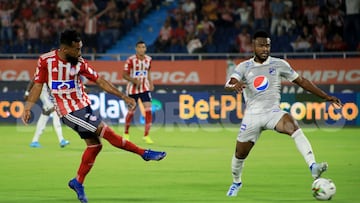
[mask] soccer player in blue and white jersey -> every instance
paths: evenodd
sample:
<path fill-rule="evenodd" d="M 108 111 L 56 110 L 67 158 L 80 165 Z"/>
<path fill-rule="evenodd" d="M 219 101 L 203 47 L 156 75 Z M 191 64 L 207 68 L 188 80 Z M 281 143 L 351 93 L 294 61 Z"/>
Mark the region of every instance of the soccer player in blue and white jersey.
<path fill-rule="evenodd" d="M 243 93 L 246 104 L 246 109 L 237 138 L 236 149 L 232 159 L 232 171 L 233 181 L 227 193 L 227 196 L 237 196 L 238 191 L 242 186 L 241 174 L 242 174 L 244 162 L 249 153 L 260 136 L 262 131 L 268 129 L 291 136 L 294 140 L 297 148 L 304 158 L 310 169 L 313 178 L 316 179 L 326 170 L 328 166 L 326 162 L 320 163 L 316 162 L 313 150 L 308 140 L 292 116 L 286 112 L 280 109 L 280 96 L 281 78 L 284 78 L 296 84 L 315 95 L 340 107 L 343 105 L 338 98 L 327 94 L 307 79 L 300 76 L 285 60 L 269 56 L 271 41 L 269 35 L 264 31 L 257 31 L 253 37 L 253 42 L 254 57 L 238 64 L 234 71 L 225 85 L 225 89 L 229 91 L 235 91 L 239 93 Z"/>

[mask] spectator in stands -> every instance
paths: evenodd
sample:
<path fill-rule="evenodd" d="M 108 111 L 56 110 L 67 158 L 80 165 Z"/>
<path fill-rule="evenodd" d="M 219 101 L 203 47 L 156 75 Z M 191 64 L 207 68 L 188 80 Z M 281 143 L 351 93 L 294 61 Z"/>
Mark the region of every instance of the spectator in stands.
<path fill-rule="evenodd" d="M 74 6 L 71 0 L 59 0 L 57 4 L 57 8 L 59 11 L 61 15 L 63 15 L 67 12 L 70 12 L 71 14 L 72 10 L 72 9 Z"/>
<path fill-rule="evenodd" d="M 332 39 L 327 42 L 325 46 L 327 52 L 328 51 L 346 51 L 347 47 L 347 45 L 344 41 L 340 34 L 336 33 L 332 38 Z"/>
<path fill-rule="evenodd" d="M 187 35 L 190 36 L 195 33 L 196 28 L 198 23 L 198 20 L 195 14 L 193 13 L 188 13 L 185 18 L 185 25 L 184 27 L 187 32 Z"/>
<path fill-rule="evenodd" d="M 208 19 L 216 23 L 218 20 L 218 15 L 217 11 L 218 7 L 218 1 L 216 0 L 205 0 L 202 7 L 202 14 L 205 18 L 206 15 Z"/>
<path fill-rule="evenodd" d="M 196 5 L 193 0 L 184 0 L 186 1 L 182 4 L 181 9 L 185 14 L 190 13 L 192 13 L 196 11 Z"/>
<path fill-rule="evenodd" d="M 29 21 L 26 21 L 25 23 L 25 27 L 27 31 L 27 37 L 28 43 L 27 41 L 28 47 L 28 52 L 31 53 L 39 53 L 40 40 L 40 36 L 41 26 L 36 16 L 32 16 Z"/>
<path fill-rule="evenodd" d="M 82 0 L 81 6 L 80 10 L 84 13 L 90 13 L 91 11 L 96 12 L 98 11 L 98 7 L 96 5 L 93 0 Z"/>
<path fill-rule="evenodd" d="M 241 8 L 240 6 L 237 10 L 236 8 L 235 14 L 237 14 L 240 21 L 241 26 L 253 26 L 252 23 L 253 19 L 251 18 L 252 8 L 247 2 L 248 1 L 243 1 L 241 4 Z"/>
<path fill-rule="evenodd" d="M 83 19 L 85 24 L 84 29 L 84 36 L 85 48 L 84 52 L 87 53 L 96 53 L 97 51 L 98 31 L 97 29 L 98 19 L 107 12 L 112 9 L 116 8 L 116 4 L 112 1 L 110 1 L 105 9 L 98 13 L 97 14 L 95 8 L 90 8 L 89 13 L 86 13 L 75 7 L 73 7 L 73 10 L 80 14 Z"/>
<path fill-rule="evenodd" d="M 157 45 L 159 49 L 158 52 L 162 52 L 166 49 L 167 49 L 170 44 L 171 36 L 172 32 L 172 28 L 170 22 L 170 18 L 168 18 L 165 22 L 163 26 L 161 28 L 159 35 L 157 39 Z"/>
<path fill-rule="evenodd" d="M 268 28 L 267 18 L 268 13 L 268 9 L 267 0 L 254 0 L 253 3 L 253 11 L 254 25 L 253 29 L 255 30 L 264 29 L 262 30 L 267 30 Z"/>
<path fill-rule="evenodd" d="M 233 26 L 235 21 L 235 15 L 234 17 L 235 11 L 232 4 L 230 0 L 225 0 L 224 3 L 224 5 L 218 9 L 219 11 L 220 21 L 219 23 L 226 27 Z"/>
<path fill-rule="evenodd" d="M 200 22 L 197 27 L 201 27 L 202 30 L 206 35 L 211 36 L 213 35 L 216 29 L 215 26 L 214 22 L 210 21 L 207 16 L 204 16 L 202 20 Z"/>
<path fill-rule="evenodd" d="M 181 20 L 179 20 L 177 24 L 177 27 L 174 29 L 172 29 L 171 37 L 174 38 L 175 38 L 180 41 L 183 42 L 185 41 L 187 33 L 185 29 Z"/>
<path fill-rule="evenodd" d="M 315 26 L 315 25 L 317 21 L 317 17 L 319 16 L 320 12 L 320 7 L 317 3 L 316 0 L 307 0 L 309 1 L 304 1 L 303 14 L 306 21 L 307 25 L 310 25 L 311 27 Z"/>
<path fill-rule="evenodd" d="M 188 53 L 192 54 L 193 53 L 202 53 L 203 51 L 203 45 L 201 41 L 197 35 L 193 34 L 192 34 L 191 38 L 188 42 L 186 48 L 187 46 L 187 49 Z"/>
<path fill-rule="evenodd" d="M 19 1 L 17 0 L 12 3 L 8 2 L 3 4 L 3 8 L 0 7 L 0 18 L 1 26 L 0 30 L 1 44 L 6 43 L 10 43 L 10 45 L 13 41 L 14 36 L 13 35 L 13 28 L 12 21 L 14 13 L 16 10 L 19 4 Z"/>
<path fill-rule="evenodd" d="M 284 30 L 284 32 L 289 34 L 292 35 L 295 31 L 296 27 L 296 23 L 294 19 L 292 18 L 290 13 L 285 13 L 284 18 L 281 18 L 277 26 L 276 27 L 276 32 L 279 33 L 282 31 L 280 30 Z"/>
<path fill-rule="evenodd" d="M 290 43 L 293 49 L 293 51 L 298 52 L 308 52 L 312 50 L 312 47 L 313 37 L 309 30 L 310 29 L 306 26 L 303 26 L 301 34 L 299 35 L 298 36 L 295 41 Z"/>
<path fill-rule="evenodd" d="M 323 19 L 319 17 L 315 26 L 313 29 L 314 41 L 314 51 L 318 51 L 323 52 L 325 47 L 325 45 L 327 42 L 327 28 L 325 24 L 323 23 Z"/>
<path fill-rule="evenodd" d="M 248 30 L 248 27 L 243 27 L 243 28 L 240 34 L 237 35 L 236 39 L 236 43 L 238 52 L 243 53 L 251 53 L 253 51 L 252 47 L 251 36 Z"/>
<path fill-rule="evenodd" d="M 357 45 L 360 44 L 360 0 L 345 0 L 346 12 L 344 28 L 344 38 L 349 46 L 350 51 L 351 50 L 355 50 Z"/>
<path fill-rule="evenodd" d="M 270 11 L 271 17 L 270 34 L 273 35 L 274 35 L 278 26 L 283 18 L 285 13 L 285 5 L 283 1 L 281 0 L 274 0 L 270 2 Z"/>

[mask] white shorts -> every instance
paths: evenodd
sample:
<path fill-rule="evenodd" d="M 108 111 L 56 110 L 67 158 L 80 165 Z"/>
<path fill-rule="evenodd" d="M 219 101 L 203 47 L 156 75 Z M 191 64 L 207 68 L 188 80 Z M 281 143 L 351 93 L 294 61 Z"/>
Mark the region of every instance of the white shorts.
<path fill-rule="evenodd" d="M 265 130 L 269 129 L 274 130 L 276 125 L 283 116 L 285 114 L 287 114 L 287 112 L 280 109 L 274 109 L 272 110 L 267 112 L 261 113 L 249 113 L 245 112 L 238 135 L 237 140 L 240 142 L 248 142 L 250 141 L 255 143 L 258 139 L 259 138 L 262 131 Z"/>

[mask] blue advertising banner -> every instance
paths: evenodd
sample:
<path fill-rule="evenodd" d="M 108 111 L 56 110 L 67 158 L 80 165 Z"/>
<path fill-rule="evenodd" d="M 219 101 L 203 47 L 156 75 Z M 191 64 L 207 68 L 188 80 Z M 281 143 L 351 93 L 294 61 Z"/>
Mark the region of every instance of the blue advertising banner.
<path fill-rule="evenodd" d="M 153 124 L 169 125 L 210 124 L 235 124 L 240 123 L 243 117 L 245 105 L 241 95 L 221 92 L 188 92 L 190 93 L 164 94 L 152 93 L 153 103 Z M 335 94 L 345 105 L 341 108 L 337 108 L 327 102 L 324 102 L 309 94 L 282 94 L 282 101 L 280 107 L 291 114 L 302 125 L 309 127 L 315 127 L 320 125 L 333 126 L 360 126 L 360 120 L 359 116 L 360 97 L 360 93 L 351 93 L 347 94 Z M 96 115 L 102 117 L 106 122 L 114 124 L 120 124 L 124 123 L 127 109 L 125 102 L 112 95 L 101 92 L 102 93 L 89 94 L 91 105 Z M 0 100 L 0 123 L 21 123 L 21 116 L 24 109 L 24 104 L 22 100 L 23 95 L 19 92 L 2 93 Z M 140 103 L 136 113 L 134 122 L 140 124 L 144 124 L 144 110 Z M 30 123 L 36 123 L 37 119 L 41 112 L 41 102 L 38 102 L 32 110 L 33 114 L 33 118 Z"/>

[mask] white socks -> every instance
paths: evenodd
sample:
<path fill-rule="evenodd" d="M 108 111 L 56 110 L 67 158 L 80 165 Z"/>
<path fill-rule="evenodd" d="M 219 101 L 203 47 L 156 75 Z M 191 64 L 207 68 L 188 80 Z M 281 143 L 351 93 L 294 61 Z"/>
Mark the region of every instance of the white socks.
<path fill-rule="evenodd" d="M 236 155 L 233 155 L 232 160 L 231 167 L 232 171 L 233 181 L 235 183 L 240 183 L 241 181 L 241 176 L 244 163 L 244 159 L 239 159 L 234 156 Z"/>
<path fill-rule="evenodd" d="M 64 140 L 64 138 L 62 133 L 62 129 L 60 119 L 56 112 L 54 112 L 52 113 L 53 119 L 53 125 L 57 135 L 59 142 L 62 142 L 60 141 Z"/>
<path fill-rule="evenodd" d="M 294 140 L 297 148 L 301 154 L 310 168 L 311 164 L 315 163 L 315 159 L 313 151 L 311 145 L 301 129 L 299 129 L 295 131 L 291 136 Z"/>
<path fill-rule="evenodd" d="M 32 142 L 38 142 L 40 137 L 44 130 L 46 126 L 49 116 L 42 114 L 41 114 L 37 123 L 36 129 Z M 52 113 L 53 119 L 53 125 L 57 135 L 59 142 L 61 142 L 64 138 L 62 133 L 62 129 L 60 119 L 56 112 L 54 112 Z"/>
<path fill-rule="evenodd" d="M 46 124 L 49 118 L 49 116 L 42 114 L 41 114 L 38 121 L 36 126 L 36 130 L 34 136 L 32 140 L 32 142 L 38 142 L 41 135 L 46 126 Z"/>

